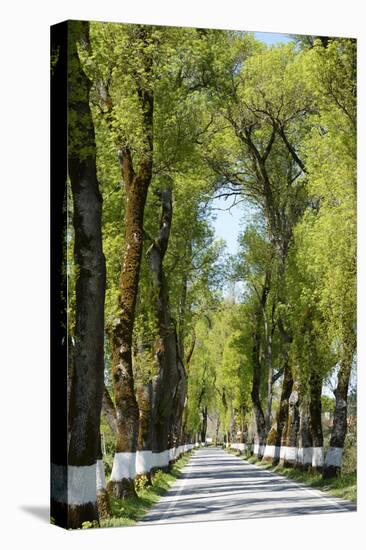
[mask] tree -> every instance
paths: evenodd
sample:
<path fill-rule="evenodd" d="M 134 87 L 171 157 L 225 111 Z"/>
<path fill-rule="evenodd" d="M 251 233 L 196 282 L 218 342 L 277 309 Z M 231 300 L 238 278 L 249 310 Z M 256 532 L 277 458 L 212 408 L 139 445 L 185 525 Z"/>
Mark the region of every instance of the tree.
<path fill-rule="evenodd" d="M 103 390 L 104 352 L 103 348 L 104 324 L 105 262 L 102 247 L 101 216 L 102 210 L 102 201 L 96 171 L 96 157 L 94 128 L 89 103 L 90 82 L 83 69 L 79 56 L 78 47 L 87 47 L 89 43 L 89 27 L 87 23 L 72 22 L 68 24 L 69 116 L 69 149 L 68 166 L 73 198 L 73 223 L 75 236 L 74 251 L 74 260 L 77 268 L 75 314 L 75 348 L 73 352 L 73 367 L 69 405 L 69 438 L 67 479 L 68 499 L 58 504 L 67 506 L 66 527 L 80 528 L 84 521 L 98 521 L 96 490 L 96 463 L 99 452 L 99 427 Z M 55 515 L 62 514 L 62 510 L 55 510 Z"/>
<path fill-rule="evenodd" d="M 135 393 L 132 363 L 132 341 L 143 241 L 143 218 L 148 189 L 152 177 L 153 155 L 154 70 L 154 46 L 161 35 L 152 27 L 138 26 L 134 27 L 96 24 L 95 31 L 95 40 L 97 44 L 102 43 L 101 53 L 105 55 L 108 47 L 112 46 L 107 64 L 102 66 L 100 73 L 103 78 L 98 82 L 103 107 L 101 111 L 106 112 L 118 151 L 118 158 L 126 195 L 125 220 L 125 230 L 119 286 L 118 305 L 118 319 L 113 327 L 111 335 L 113 349 L 112 354 L 112 368 L 117 417 L 117 435 L 115 461 L 108 489 L 120 498 L 134 493 L 135 455 L 137 446 L 139 413 Z M 136 128 L 132 129 L 129 121 L 125 121 L 120 102 L 121 97 L 131 107 Z M 135 63 L 130 64 L 126 54 L 131 46 L 136 53 Z M 105 29 L 112 31 L 106 42 Z M 118 85 L 114 84 L 118 78 Z"/>
<path fill-rule="evenodd" d="M 306 160 L 308 168 L 310 190 L 318 201 L 318 215 L 312 222 L 308 241 L 310 262 L 308 267 L 317 277 L 320 282 L 319 300 L 325 319 L 327 330 L 337 357 L 338 371 L 338 385 L 335 391 L 336 402 L 332 434 L 324 470 L 324 477 L 330 477 L 338 473 L 341 465 L 342 453 L 347 427 L 347 400 L 350 375 L 355 356 L 356 344 L 356 289 L 355 285 L 356 269 L 356 211 L 355 207 L 356 195 L 355 155 L 356 145 L 356 58 L 355 41 L 347 39 L 330 40 L 326 49 L 317 41 L 307 55 L 306 62 L 307 75 L 310 86 L 314 89 L 319 107 L 319 115 L 313 119 L 313 129 L 305 144 Z"/>
<path fill-rule="evenodd" d="M 154 389 L 152 419 L 153 420 L 154 450 L 161 452 L 175 446 L 178 441 L 178 435 L 180 431 L 180 423 L 185 397 L 186 374 L 184 365 L 179 354 L 176 330 L 171 318 L 166 278 L 163 266 L 164 257 L 167 250 L 172 219 L 172 188 L 168 186 L 160 192 L 162 209 L 159 232 L 158 236 L 148 250 L 151 272 L 152 270 L 156 296 L 156 313 L 158 325 L 158 335 L 154 347 L 154 358 L 156 375 L 153 380 Z"/>

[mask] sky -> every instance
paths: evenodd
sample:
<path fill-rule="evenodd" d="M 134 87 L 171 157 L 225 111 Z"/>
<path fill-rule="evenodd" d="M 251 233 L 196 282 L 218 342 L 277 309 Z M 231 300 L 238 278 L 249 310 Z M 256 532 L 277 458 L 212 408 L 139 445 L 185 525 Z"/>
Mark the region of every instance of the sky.
<path fill-rule="evenodd" d="M 212 206 L 216 219 L 213 223 L 217 240 L 218 239 L 223 239 L 226 243 L 228 253 L 232 254 L 236 253 L 238 245 L 237 241 L 243 225 L 241 222 L 244 214 L 241 204 L 234 206 L 229 210 L 229 208 L 233 202 L 233 197 L 229 197 L 226 201 L 224 198 L 219 198 L 212 201 Z"/>
<path fill-rule="evenodd" d="M 238 249 L 238 237 L 240 233 L 245 225 L 245 217 L 242 204 L 235 206 L 229 210 L 228 209 L 231 205 L 234 199 L 229 197 L 226 201 L 224 198 L 215 199 L 212 203 L 212 207 L 221 210 L 214 210 L 217 217 L 213 224 L 215 230 L 216 238 L 226 240 L 227 252 L 234 255 Z M 281 42 L 284 43 L 289 42 L 291 39 L 290 35 L 276 33 L 262 32 L 255 32 L 254 34 L 255 38 L 262 41 L 268 45 L 276 44 Z"/>
<path fill-rule="evenodd" d="M 262 41 L 268 45 L 271 45 L 276 44 L 281 42 L 284 43 L 289 42 L 291 39 L 291 35 L 285 34 L 276 33 L 264 32 L 254 32 L 254 37 L 259 40 Z"/>

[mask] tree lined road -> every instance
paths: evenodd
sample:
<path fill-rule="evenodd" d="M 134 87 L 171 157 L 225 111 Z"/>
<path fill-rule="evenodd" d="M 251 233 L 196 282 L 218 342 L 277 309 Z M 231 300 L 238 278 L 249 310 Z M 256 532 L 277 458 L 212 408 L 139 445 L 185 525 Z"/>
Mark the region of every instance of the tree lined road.
<path fill-rule="evenodd" d="M 159 474 L 153 487 L 145 488 L 138 476 L 151 476 L 155 468 L 166 468 L 173 457 L 171 441 L 178 447 L 198 441 L 235 441 L 239 433 L 246 443 L 255 435 L 255 455 L 260 457 L 264 447 L 286 449 L 286 464 L 318 469 L 326 483 L 341 473 L 342 497 L 356 495 L 357 390 L 356 385 L 356 167 L 357 45 L 355 39 L 309 36 L 288 36 L 285 44 L 267 47 L 248 32 L 224 30 L 68 20 L 53 27 L 51 65 L 52 95 L 52 163 L 53 261 L 52 396 L 52 522 L 67 528 L 129 524 L 141 518 L 145 492 L 154 499 L 169 477 Z M 182 521 L 340 511 L 345 505 L 254 467 L 217 449 L 198 450 L 182 478 L 144 521 Z M 228 233 L 236 234 L 237 248 L 229 253 L 213 226 L 215 216 Z M 218 212 L 239 209 L 237 219 L 227 224 Z M 322 395 L 331 381 L 334 395 Z M 68 419 L 60 417 L 60 410 L 69 411 Z M 111 507 L 110 495 L 121 503 Z"/>
<path fill-rule="evenodd" d="M 259 468 L 218 448 L 204 448 L 198 450 L 192 457 L 184 469 L 181 477 L 139 523 L 141 525 L 226 520 L 297 515 L 356 511 L 356 504 L 328 496 L 317 490 L 311 489 Z"/>

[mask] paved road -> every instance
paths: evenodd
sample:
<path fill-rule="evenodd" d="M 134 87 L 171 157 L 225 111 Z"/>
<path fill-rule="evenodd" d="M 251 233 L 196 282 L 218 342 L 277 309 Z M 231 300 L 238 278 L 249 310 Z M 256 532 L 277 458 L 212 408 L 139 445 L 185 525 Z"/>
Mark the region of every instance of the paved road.
<path fill-rule="evenodd" d="M 182 475 L 156 505 L 155 504 L 139 523 L 140 525 L 241 519 L 252 518 L 355 511 L 357 505 L 334 497 L 329 497 L 320 491 L 304 487 L 283 477 L 261 469 L 218 448 L 204 448 L 196 451 L 184 469 Z"/>

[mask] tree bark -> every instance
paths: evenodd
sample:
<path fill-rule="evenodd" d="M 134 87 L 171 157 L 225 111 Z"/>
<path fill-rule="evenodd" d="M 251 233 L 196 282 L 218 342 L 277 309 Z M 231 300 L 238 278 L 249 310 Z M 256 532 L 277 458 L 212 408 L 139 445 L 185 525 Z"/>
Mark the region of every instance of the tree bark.
<path fill-rule="evenodd" d="M 173 396 L 173 408 L 171 434 L 171 446 L 175 447 L 180 443 L 182 431 L 183 428 L 184 414 L 187 398 L 187 381 L 188 375 L 184 364 L 178 355 L 177 369 L 178 371 L 178 379 L 174 395 Z M 177 351 L 178 349 L 178 343 L 176 339 Z"/>
<path fill-rule="evenodd" d="M 323 471 L 323 439 L 322 420 L 321 416 L 322 410 L 321 398 L 322 388 L 322 376 L 314 370 L 312 370 L 309 381 L 310 391 L 310 408 L 311 432 L 313 444 L 313 455 L 312 466 L 315 471 Z"/>
<path fill-rule="evenodd" d="M 156 313 L 158 333 L 154 351 L 154 360 L 157 374 L 154 381 L 153 423 L 155 452 L 163 452 L 169 448 L 176 446 L 181 430 L 182 415 L 185 401 L 186 385 L 186 373 L 179 354 L 177 334 L 170 313 L 168 290 L 164 271 L 163 262 L 168 245 L 173 212 L 172 207 L 172 189 L 168 186 L 160 194 L 162 209 L 160 222 L 159 235 L 147 252 L 150 262 L 150 267 L 153 274 L 153 283 L 156 293 Z"/>
<path fill-rule="evenodd" d="M 136 461 L 136 476 L 147 475 L 148 483 L 151 484 L 151 477 L 150 473 L 152 468 L 152 425 L 151 421 L 152 411 L 152 382 L 140 384 L 137 391 L 137 399 L 140 413 L 139 422 L 138 447 Z"/>
<path fill-rule="evenodd" d="M 264 314 L 265 331 L 266 343 L 267 347 L 266 351 L 268 371 L 267 378 L 267 402 L 266 407 L 265 418 L 266 434 L 270 431 L 272 423 L 272 410 L 273 388 L 273 373 L 272 350 L 272 342 L 274 331 L 275 326 L 273 322 L 274 308 L 272 308 L 271 323 L 268 327 L 268 322 L 266 314 L 264 309 L 263 316 Z"/>
<path fill-rule="evenodd" d="M 220 428 L 220 416 L 218 416 L 216 424 L 215 433 L 215 439 L 214 443 L 216 447 L 218 443 L 219 430 Z"/>
<path fill-rule="evenodd" d="M 183 274 L 179 302 L 178 327 L 177 335 L 178 337 L 178 346 L 180 355 L 183 359 L 185 356 L 184 342 L 185 338 L 185 320 L 187 300 L 188 278 L 188 274 L 186 270 Z M 186 246 L 191 246 L 190 240 Z"/>
<path fill-rule="evenodd" d="M 299 434 L 300 438 L 299 453 L 297 465 L 300 469 L 308 470 L 312 465 L 313 448 L 313 443 L 311 429 L 311 423 L 309 399 L 308 395 L 303 395 L 301 400 L 300 409 L 300 419 Z"/>
<path fill-rule="evenodd" d="M 201 437 L 201 442 L 204 443 L 205 443 L 206 439 L 207 427 L 207 421 L 208 415 L 207 406 L 205 406 L 202 410 L 202 418 Z"/>
<path fill-rule="evenodd" d="M 99 435 L 99 449 L 97 459 L 96 483 L 97 495 L 97 503 L 99 518 L 104 519 L 111 517 L 111 509 L 109 495 L 106 489 L 105 475 L 103 461 L 103 456 L 101 446 L 101 440 Z"/>
<path fill-rule="evenodd" d="M 244 444 L 247 442 L 248 428 L 248 427 L 246 419 L 246 415 L 247 411 L 245 407 L 241 407 L 240 427 L 241 432 L 240 439 L 240 443 Z"/>
<path fill-rule="evenodd" d="M 50 298 L 51 316 L 51 415 L 51 516 L 57 525 L 67 528 L 67 453 L 69 436 L 67 422 L 67 414 L 70 394 L 72 366 L 71 338 L 67 331 L 68 320 L 67 315 L 67 258 L 66 239 L 68 230 L 66 210 L 67 206 L 67 131 L 68 109 L 67 76 L 68 63 L 67 48 L 68 26 L 66 22 L 51 26 L 51 171 L 51 247 L 50 251 L 51 263 L 51 293 Z M 60 484 L 56 484 L 55 474 L 61 472 Z"/>
<path fill-rule="evenodd" d="M 299 398 L 300 400 L 299 390 L 300 384 L 296 381 L 294 381 L 291 393 L 288 402 L 288 413 L 286 430 L 285 449 L 285 455 L 283 459 L 283 463 L 285 467 L 292 467 L 296 464 L 297 458 L 298 438 L 300 418 L 299 411 Z"/>
<path fill-rule="evenodd" d="M 285 443 L 286 437 L 285 429 L 288 413 L 290 395 L 292 390 L 293 380 L 290 365 L 289 366 L 287 351 L 284 354 L 284 377 L 282 385 L 279 409 L 277 415 L 276 425 L 275 444 L 276 450 L 280 450 L 281 445 Z M 272 462 L 273 465 L 278 465 L 280 458 L 279 453 L 277 452 Z"/>
<path fill-rule="evenodd" d="M 121 162 L 127 197 L 125 219 L 126 228 L 125 241 L 125 248 L 120 279 L 119 321 L 113 332 L 112 373 L 116 403 L 117 423 L 116 455 L 114 461 L 131 462 L 130 466 L 118 468 L 117 462 L 108 487 L 118 498 L 135 495 L 134 484 L 133 458 L 131 454 L 136 453 L 137 447 L 139 412 L 135 394 L 132 364 L 132 339 L 143 242 L 143 221 L 147 192 L 151 179 L 152 160 L 144 166 L 139 175 L 134 174 L 130 153 L 127 149 L 122 156 Z M 152 98 L 151 100 L 151 118 L 152 116 Z"/>
<path fill-rule="evenodd" d="M 227 403 L 226 394 L 225 388 L 223 388 L 221 396 L 221 398 L 224 410 L 224 419 L 226 419 L 227 415 L 227 411 L 228 407 Z M 224 442 L 227 446 L 228 442 L 227 435 L 227 431 L 225 429 L 224 433 Z M 225 426 L 223 427 L 225 428 Z"/>
<path fill-rule="evenodd" d="M 188 406 L 187 385 L 187 381 L 189 374 L 189 367 L 192 356 L 195 348 L 196 340 L 196 336 L 193 330 L 191 345 L 189 349 L 186 354 L 185 352 L 184 359 L 184 374 L 186 382 L 186 386 L 185 391 L 181 391 L 181 395 L 183 402 L 183 409 L 181 415 L 181 421 L 180 426 L 181 424 L 180 432 L 178 438 L 179 442 L 183 441 L 187 423 L 188 415 Z M 182 348 L 184 353 L 184 345 Z"/>
<path fill-rule="evenodd" d="M 118 434 L 117 433 L 117 423 L 116 412 L 115 407 L 112 400 L 107 388 L 104 387 L 102 402 L 102 415 L 105 417 L 106 421 L 114 435 Z"/>
<path fill-rule="evenodd" d="M 135 456 L 137 448 L 139 417 L 139 412 L 135 393 L 132 363 L 132 340 L 143 243 L 143 228 L 144 212 L 148 189 L 151 181 L 153 160 L 153 120 L 154 98 L 152 90 L 148 88 L 138 88 L 138 95 L 141 105 L 145 141 L 143 158 L 135 171 L 129 146 L 122 146 L 119 151 L 119 161 L 126 192 L 125 231 L 125 239 L 119 288 L 119 320 L 113 331 L 112 373 L 116 405 L 117 423 L 116 453 L 108 490 L 120 498 L 136 494 L 134 488 L 135 466 Z M 152 59 L 146 57 L 146 72 L 152 71 Z"/>
<path fill-rule="evenodd" d="M 255 416 L 257 437 L 258 453 L 258 458 L 262 459 L 266 440 L 266 423 L 260 397 L 262 371 L 260 354 L 261 344 L 261 310 L 265 309 L 269 288 L 269 276 L 267 273 L 265 283 L 262 290 L 259 307 L 255 313 L 255 319 L 252 336 L 253 343 L 252 346 L 252 369 L 253 367 L 252 382 L 251 397 Z"/>
<path fill-rule="evenodd" d="M 186 433 L 187 422 L 188 418 L 188 400 L 187 395 L 184 400 L 182 415 L 180 433 L 179 432 L 178 442 L 178 446 L 183 441 Z"/>
<path fill-rule="evenodd" d="M 334 392 L 336 401 L 329 449 L 327 453 L 323 470 L 323 478 L 327 479 L 337 476 L 341 469 L 344 444 L 347 431 L 347 407 L 348 391 L 353 359 L 353 353 L 349 353 L 342 361 L 339 370 L 337 387 Z"/>
<path fill-rule="evenodd" d="M 98 521 L 96 490 L 96 465 L 100 441 L 99 430 L 103 391 L 104 367 L 104 303 L 106 274 L 102 243 L 101 221 L 102 213 L 102 201 L 96 171 L 96 157 L 94 127 L 89 104 L 90 83 L 80 63 L 77 47 L 80 41 L 85 45 L 89 42 L 89 27 L 87 22 L 68 22 L 69 100 L 69 110 L 72 115 L 69 120 L 69 150 L 68 167 L 72 190 L 74 210 L 73 222 L 75 234 L 74 259 L 78 272 L 75 291 L 76 297 L 75 346 L 73 356 L 73 375 L 70 393 L 69 414 L 69 439 L 67 480 L 68 490 L 67 512 L 67 528 L 80 528 L 85 521 Z"/>

